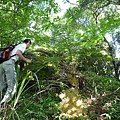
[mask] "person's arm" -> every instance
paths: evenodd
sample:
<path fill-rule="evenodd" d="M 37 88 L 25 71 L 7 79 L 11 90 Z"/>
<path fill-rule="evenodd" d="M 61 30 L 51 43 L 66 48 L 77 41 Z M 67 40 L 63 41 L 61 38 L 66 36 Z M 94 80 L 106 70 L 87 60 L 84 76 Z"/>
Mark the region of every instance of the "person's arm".
<path fill-rule="evenodd" d="M 23 56 L 21 51 L 19 50 L 17 50 L 16 54 L 19 58 L 20 59 L 28 63 L 31 63 L 31 60 L 27 58 L 26 58 Z"/>

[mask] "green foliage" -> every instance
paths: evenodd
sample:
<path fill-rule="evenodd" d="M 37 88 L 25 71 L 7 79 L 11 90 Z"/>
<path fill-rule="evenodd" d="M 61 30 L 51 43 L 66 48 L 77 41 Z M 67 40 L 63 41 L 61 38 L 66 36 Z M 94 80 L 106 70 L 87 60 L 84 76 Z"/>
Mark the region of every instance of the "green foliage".
<path fill-rule="evenodd" d="M 7 107 L 6 108 L 2 114 L 4 115 L 9 112 L 6 117 L 8 120 L 12 118 L 13 119 L 39 119 L 59 120 L 64 120 L 65 118 L 62 119 L 60 115 L 61 112 L 59 111 L 58 106 L 59 105 L 61 101 L 58 97 L 59 93 L 55 91 L 58 90 L 59 86 L 56 86 L 54 90 L 52 86 L 51 86 L 53 83 L 53 85 L 57 83 L 56 81 L 50 81 L 51 85 L 45 83 L 43 79 L 39 84 L 35 84 L 35 86 L 30 86 L 27 89 L 25 83 L 23 87 L 23 85 L 24 79 L 21 84 L 18 94 L 20 100 L 16 102 L 18 103 L 13 105 L 15 105 L 14 109 L 12 109 L 12 105 Z M 86 117 L 91 119 L 92 120 L 97 119 L 99 115 L 103 115 L 106 120 L 114 119 L 118 120 L 119 118 L 119 104 L 120 100 L 119 96 L 120 90 L 120 86 L 119 88 L 120 83 L 114 79 L 109 77 L 99 76 L 96 74 L 89 71 L 85 72 L 83 72 L 84 78 L 85 86 L 83 90 L 79 91 L 81 95 L 83 101 L 86 106 L 86 110 L 88 109 L 88 112 Z M 68 92 L 66 95 L 70 96 L 73 100 L 72 92 Z M 81 117 L 75 118 L 72 120 L 79 120 L 86 119 Z M 70 90 L 61 86 L 65 93 Z M 94 108 L 89 108 L 90 105 L 94 106 Z M 36 91 L 34 87 L 40 88 Z M 77 91 L 77 94 L 75 93 L 78 97 L 80 96 Z M 21 91 L 23 91 L 21 88 L 25 88 L 23 92 Z M 67 116 L 66 119 L 70 119 Z M 101 112 L 101 108 L 102 106 L 102 110 Z M 87 112 L 83 113 L 86 114 L 86 113 Z M 77 100 L 80 98 L 76 99 Z M 87 107 L 88 104 L 88 108 Z"/>
<path fill-rule="evenodd" d="M 20 116 L 21 119 L 27 119 L 25 120 L 34 119 L 48 119 L 50 120 L 55 119 L 55 118 L 59 112 L 58 107 L 57 109 L 57 104 L 59 101 L 59 100 L 54 94 L 50 94 L 49 91 L 47 95 L 46 93 L 46 96 L 32 95 L 31 97 L 31 93 L 28 97 L 28 95 L 23 96 L 24 102 L 21 102 L 17 111 Z M 22 112 L 21 109 L 21 108 L 23 108 Z M 24 116 L 23 114 L 24 112 Z"/>
<path fill-rule="evenodd" d="M 111 116 L 111 120 L 114 119 L 119 120 L 120 118 L 120 111 L 119 113 L 120 109 L 120 98 L 118 98 L 116 97 L 114 101 L 111 102 L 112 107 L 109 109 L 109 115 Z"/>
<path fill-rule="evenodd" d="M 31 13 L 32 6 L 29 6 L 29 2 L 24 2 L 24 4 L 20 3 L 20 1 L 16 2 L 8 1 L 5 2 L 4 1 L 2 5 L 1 3 L 1 7 L 0 5 L 2 15 L 0 16 L 1 20 L 1 25 L 0 23 L 1 28 L 1 32 L 2 31 L 0 35 L 1 39 L 1 41 L 17 41 L 19 37 L 20 38 L 24 36 L 23 35 L 22 29 L 24 30 L 27 26 L 29 21 L 30 21 L 29 17 Z"/>
<path fill-rule="evenodd" d="M 108 48 L 109 41 L 105 44 L 104 38 L 106 33 L 115 33 L 115 29 L 119 29 L 120 21 L 119 2 L 116 0 L 115 1 L 101 0 L 97 1 L 93 0 L 80 0 L 74 5 L 66 0 L 70 5 L 70 7 L 62 17 L 57 14 L 59 11 L 58 3 L 55 2 L 55 0 L 30 0 L 32 1 L 25 0 L 23 1 L 1 0 L 0 5 L 0 26 L 1 30 L 0 37 L 0 45 L 1 47 L 5 46 L 10 43 L 16 43 L 20 42 L 23 38 L 27 37 L 32 38 L 32 43 L 31 51 L 27 55 L 28 58 L 32 59 L 32 64 L 27 64 L 26 62 L 24 69 L 20 73 L 19 80 L 20 78 L 20 88 L 14 102 L 14 111 L 13 106 L 9 106 L 10 110 L 8 109 L 4 112 L 4 116 L 6 113 L 13 113 L 11 118 L 11 114 L 7 114 L 8 116 L 5 118 L 12 119 L 48 119 L 52 120 L 55 119 L 59 119 L 60 110 L 58 111 L 57 105 L 60 101 L 55 95 L 57 91 L 53 89 L 51 85 L 61 84 L 57 86 L 57 90 L 61 91 L 61 90 L 69 88 L 68 83 L 67 75 L 69 72 L 74 74 L 77 73 L 82 73 L 85 77 L 86 87 L 79 92 L 86 98 L 93 96 L 97 101 L 106 110 L 101 112 L 101 108 L 99 106 L 99 112 L 95 107 L 93 111 L 90 109 L 88 113 L 88 117 L 92 120 L 99 119 L 98 115 L 102 115 L 106 119 L 120 119 L 119 116 L 119 95 L 120 91 L 119 86 L 119 82 L 114 78 L 114 67 L 112 61 L 114 54 L 111 58 Z M 92 101 L 93 105 L 100 106 L 96 102 Z M 27 85 L 25 84 L 27 80 L 31 80 Z M 32 71 L 32 74 L 28 75 L 30 73 L 27 71 Z M 23 88 L 26 88 L 22 95 Z M 76 118 L 78 120 L 80 120 L 84 118 Z M 110 107 L 106 106 L 109 102 Z M 62 85 L 66 84 L 67 88 Z M 35 50 L 38 48 L 40 51 Z M 117 36 L 115 36 L 116 41 Z M 26 72 L 28 72 L 27 77 Z"/>
<path fill-rule="evenodd" d="M 99 76 L 96 74 L 88 71 L 83 73 L 85 78 L 85 82 L 86 86 L 80 93 L 84 94 L 85 98 L 89 96 L 89 98 L 94 99 L 96 99 L 94 100 L 96 101 L 92 100 L 92 103 L 90 103 L 88 102 L 92 107 L 87 109 L 89 109 L 89 111 L 93 111 L 92 114 L 90 112 L 90 116 L 91 120 L 92 120 L 96 119 L 99 115 L 103 116 L 105 119 L 106 120 L 110 120 L 114 119 L 119 120 L 119 104 L 120 100 L 119 96 L 120 90 L 120 86 L 119 88 L 120 82 L 118 81 L 116 81 L 116 79 L 106 76 L 107 77 L 101 76 Z M 86 92 L 87 90 L 87 94 Z M 94 106 L 95 106 L 94 108 L 93 105 Z M 102 111 L 101 109 L 102 107 Z"/>

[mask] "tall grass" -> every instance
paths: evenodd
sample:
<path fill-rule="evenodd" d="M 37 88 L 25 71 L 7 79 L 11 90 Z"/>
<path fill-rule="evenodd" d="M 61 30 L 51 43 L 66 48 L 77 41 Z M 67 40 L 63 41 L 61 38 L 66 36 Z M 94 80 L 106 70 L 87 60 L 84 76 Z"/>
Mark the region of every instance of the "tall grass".
<path fill-rule="evenodd" d="M 12 101 L 9 102 L 9 104 L 6 104 L 4 109 L 1 110 L 1 115 L 0 120 L 7 120 L 5 119 L 9 120 L 10 119 L 11 120 L 12 117 L 12 120 L 16 120 L 16 116 L 18 120 L 20 120 L 20 118 L 16 111 L 16 105 L 18 104 L 20 97 L 24 90 L 26 86 L 29 82 L 31 80 L 28 80 L 28 76 L 31 75 L 32 72 L 30 71 L 26 74 L 21 83 L 18 84 L 18 81 L 19 77 L 18 76 L 19 72 L 17 68 L 16 86 L 18 86 L 16 88 L 16 92 L 14 97 Z"/>
<path fill-rule="evenodd" d="M 13 108 L 15 108 L 17 104 L 20 97 L 20 96 L 28 83 L 29 83 L 29 79 L 26 83 L 26 81 L 28 77 L 31 73 L 31 71 L 29 71 L 23 79 L 20 85 L 19 89 L 15 98 L 13 102 L 14 102 Z"/>

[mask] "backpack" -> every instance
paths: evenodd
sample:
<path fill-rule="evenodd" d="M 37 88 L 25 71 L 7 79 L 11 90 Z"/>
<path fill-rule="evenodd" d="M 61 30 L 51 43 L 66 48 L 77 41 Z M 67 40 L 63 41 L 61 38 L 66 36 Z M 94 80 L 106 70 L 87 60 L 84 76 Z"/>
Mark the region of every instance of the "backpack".
<path fill-rule="evenodd" d="M 11 45 L 5 48 L 0 48 L 0 64 L 3 63 L 3 62 L 8 60 L 12 57 L 16 55 L 16 54 L 11 56 L 11 52 L 15 47 L 17 44 L 11 44 Z"/>

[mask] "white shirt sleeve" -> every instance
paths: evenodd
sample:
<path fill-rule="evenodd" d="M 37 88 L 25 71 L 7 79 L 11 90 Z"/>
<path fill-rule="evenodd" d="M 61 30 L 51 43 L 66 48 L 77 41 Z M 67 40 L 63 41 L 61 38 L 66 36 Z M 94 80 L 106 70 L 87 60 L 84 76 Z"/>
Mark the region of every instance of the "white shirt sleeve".
<path fill-rule="evenodd" d="M 21 44 L 17 46 L 16 45 L 16 49 L 22 51 L 20 52 L 24 53 L 26 49 L 26 44 Z"/>
<path fill-rule="evenodd" d="M 14 54 L 16 54 L 17 50 L 19 50 L 23 53 L 24 53 L 26 49 L 26 45 L 27 44 L 23 43 L 18 45 L 12 50 L 11 55 L 11 56 L 14 55 L 16 56 L 14 56 L 10 58 L 15 60 L 15 62 L 20 59 L 19 58 L 17 55 Z"/>

